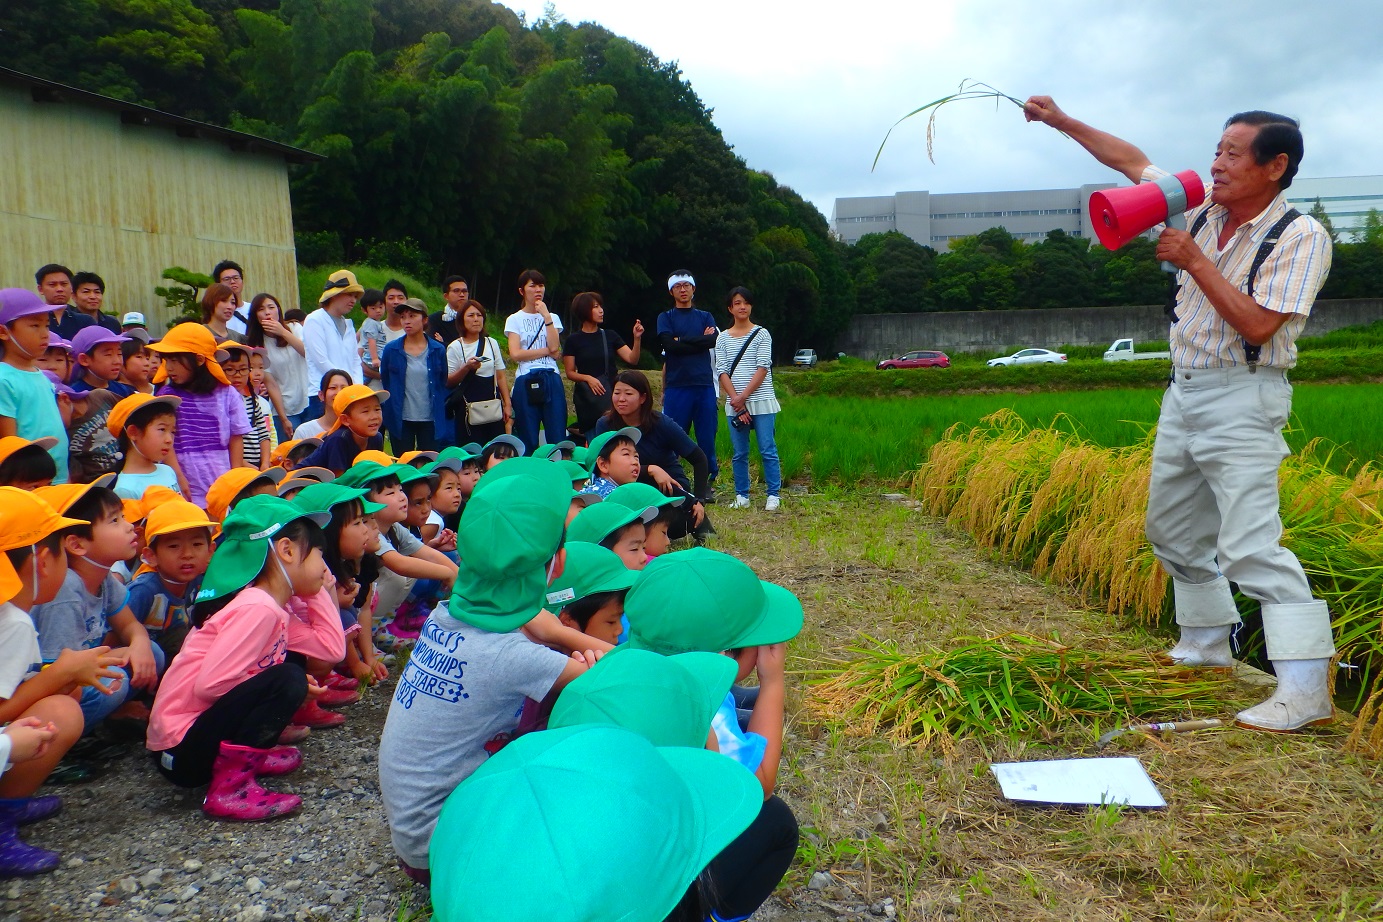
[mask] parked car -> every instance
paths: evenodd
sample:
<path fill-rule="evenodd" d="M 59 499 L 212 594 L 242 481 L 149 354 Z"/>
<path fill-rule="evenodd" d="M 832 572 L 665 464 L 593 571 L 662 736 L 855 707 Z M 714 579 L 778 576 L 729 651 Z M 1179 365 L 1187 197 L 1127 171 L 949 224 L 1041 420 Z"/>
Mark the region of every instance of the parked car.
<path fill-rule="evenodd" d="M 918 368 L 923 367 L 950 367 L 950 359 L 945 353 L 937 351 L 915 350 L 896 358 L 885 359 L 877 364 L 876 369 Z"/>
<path fill-rule="evenodd" d="M 1018 351 L 1012 355 L 992 359 L 987 362 L 988 367 L 1004 367 L 1012 365 L 1056 363 L 1067 363 L 1067 356 L 1050 350 L 1038 348 L 1031 348 Z"/>
<path fill-rule="evenodd" d="M 814 367 L 818 361 L 818 357 L 813 349 L 800 349 L 794 354 L 793 363 L 795 366 L 808 367 Z"/>
<path fill-rule="evenodd" d="M 1103 353 L 1103 360 L 1107 362 L 1142 360 L 1163 360 L 1170 361 L 1170 352 L 1136 352 L 1133 339 L 1129 338 L 1114 340 L 1109 349 Z"/>

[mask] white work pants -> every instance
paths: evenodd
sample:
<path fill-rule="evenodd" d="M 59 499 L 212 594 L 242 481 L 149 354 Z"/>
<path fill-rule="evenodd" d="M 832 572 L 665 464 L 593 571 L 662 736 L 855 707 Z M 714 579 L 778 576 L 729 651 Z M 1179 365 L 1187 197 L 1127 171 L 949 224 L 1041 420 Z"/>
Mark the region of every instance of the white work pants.
<path fill-rule="evenodd" d="M 1281 546 L 1278 471 L 1289 450 L 1281 433 L 1290 413 L 1292 389 L 1281 369 L 1238 367 L 1206 370 L 1178 369 L 1164 396 L 1153 453 L 1146 533 L 1160 562 L 1173 579 L 1178 625 L 1211 626 L 1238 623 L 1229 583 L 1233 581 L 1245 595 L 1261 602 L 1268 656 L 1271 660 L 1328 658 L 1334 651 L 1326 605 L 1314 599 L 1297 557 Z"/>

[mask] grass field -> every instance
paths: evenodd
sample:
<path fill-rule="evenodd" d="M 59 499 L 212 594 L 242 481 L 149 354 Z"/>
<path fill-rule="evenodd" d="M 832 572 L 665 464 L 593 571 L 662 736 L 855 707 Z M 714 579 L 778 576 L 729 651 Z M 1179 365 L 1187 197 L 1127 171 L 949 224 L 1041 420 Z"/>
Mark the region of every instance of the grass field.
<path fill-rule="evenodd" d="M 875 398 L 816 396 L 785 396 L 777 422 L 777 440 L 786 480 L 852 487 L 861 484 L 886 484 L 915 469 L 952 424 L 972 425 L 998 409 L 1011 408 L 1028 423 L 1044 426 L 1054 423 L 1105 447 L 1130 445 L 1145 437 L 1156 422 L 1162 392 L 1153 388 Z M 1337 447 L 1330 466 L 1342 472 L 1351 465 L 1383 458 L 1383 433 L 1369 409 L 1383 401 L 1383 384 L 1296 384 L 1293 414 L 1287 440 L 1295 451 L 1316 438 Z M 721 429 L 720 457 L 730 456 L 729 436 Z"/>

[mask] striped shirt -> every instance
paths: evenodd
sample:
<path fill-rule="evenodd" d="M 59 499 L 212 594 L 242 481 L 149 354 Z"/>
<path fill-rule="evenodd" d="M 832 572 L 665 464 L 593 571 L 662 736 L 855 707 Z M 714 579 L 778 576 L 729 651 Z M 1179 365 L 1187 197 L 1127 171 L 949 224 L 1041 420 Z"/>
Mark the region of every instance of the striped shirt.
<path fill-rule="evenodd" d="M 1301 334 L 1316 297 L 1330 270 L 1333 247 L 1328 233 L 1314 218 L 1304 215 L 1291 222 L 1255 277 L 1253 299 L 1265 309 L 1292 315 L 1263 347 L 1258 364 L 1283 369 L 1296 365 L 1296 338 Z M 1223 318 L 1187 272 L 1179 271 L 1178 322 L 1172 325 L 1170 337 L 1172 362 L 1175 367 L 1201 369 L 1246 365 L 1243 337 Z M 1280 193 L 1264 211 L 1235 230 L 1224 250 L 1217 243 L 1228 218 L 1228 209 L 1210 201 L 1212 184 L 1206 183 L 1206 204 L 1186 214 L 1188 228 L 1203 211 L 1209 216 L 1196 237 L 1197 244 L 1228 281 L 1247 294 L 1248 274 L 1257 251 L 1272 227 L 1290 208 L 1285 196 Z M 1152 165 L 1143 171 L 1142 181 L 1153 181 L 1169 173 Z"/>
<path fill-rule="evenodd" d="M 747 401 L 746 408 L 751 415 L 766 415 L 779 413 L 781 408 L 774 392 L 772 370 L 772 336 L 765 328 L 755 327 L 758 332 L 731 375 L 730 370 L 746 341 L 753 332 L 740 336 L 732 335 L 728 330 L 720 332 L 715 347 L 715 370 L 718 381 L 721 374 L 729 374 L 736 391 L 741 393 L 749 384 L 757 368 L 766 368 L 766 376 Z M 727 399 L 725 407 L 727 417 L 734 414 Z"/>

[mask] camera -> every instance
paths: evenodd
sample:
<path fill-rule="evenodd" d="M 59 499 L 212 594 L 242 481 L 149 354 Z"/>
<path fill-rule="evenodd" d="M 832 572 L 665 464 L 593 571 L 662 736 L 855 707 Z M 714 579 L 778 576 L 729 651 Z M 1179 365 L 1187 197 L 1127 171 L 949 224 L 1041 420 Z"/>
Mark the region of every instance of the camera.
<path fill-rule="evenodd" d="M 730 417 L 730 423 L 735 429 L 740 430 L 749 429 L 752 425 L 752 419 L 747 413 Z"/>

